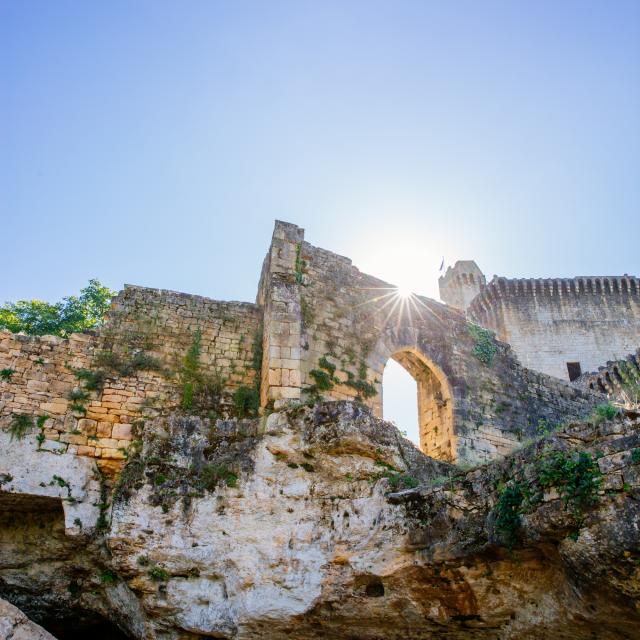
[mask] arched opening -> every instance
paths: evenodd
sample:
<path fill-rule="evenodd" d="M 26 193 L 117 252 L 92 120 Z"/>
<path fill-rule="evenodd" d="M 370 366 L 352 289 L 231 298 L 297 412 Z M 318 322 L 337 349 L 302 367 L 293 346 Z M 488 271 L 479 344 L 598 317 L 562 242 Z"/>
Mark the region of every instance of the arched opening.
<path fill-rule="evenodd" d="M 418 420 L 417 389 L 416 381 L 403 366 L 390 358 L 385 365 L 382 379 L 383 397 L 383 418 L 394 423 L 416 446 L 420 447 L 420 438 Z"/>
<path fill-rule="evenodd" d="M 383 415 L 397 423 L 400 428 L 407 431 L 407 436 L 417 444 L 424 453 L 436 459 L 452 461 L 455 459 L 455 441 L 453 431 L 453 405 L 450 387 L 444 373 L 417 350 L 406 348 L 398 351 L 391 355 L 391 359 L 400 365 L 415 382 L 414 386 L 399 374 L 393 364 L 389 370 L 391 383 L 389 391 L 393 394 L 390 408 L 387 412 L 386 381 L 383 376 Z M 412 404 L 417 410 L 413 411 L 400 405 L 401 402 Z M 400 393 L 397 388 L 402 384 L 403 389 Z"/>

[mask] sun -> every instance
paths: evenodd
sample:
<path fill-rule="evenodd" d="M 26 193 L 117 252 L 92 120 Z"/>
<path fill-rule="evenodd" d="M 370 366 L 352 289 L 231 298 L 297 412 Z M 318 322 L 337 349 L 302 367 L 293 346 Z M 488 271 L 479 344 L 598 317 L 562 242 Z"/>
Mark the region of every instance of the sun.
<path fill-rule="evenodd" d="M 396 290 L 396 295 L 401 298 L 405 299 L 410 298 L 413 294 L 413 293 L 408 287 L 404 286 L 398 286 Z"/>

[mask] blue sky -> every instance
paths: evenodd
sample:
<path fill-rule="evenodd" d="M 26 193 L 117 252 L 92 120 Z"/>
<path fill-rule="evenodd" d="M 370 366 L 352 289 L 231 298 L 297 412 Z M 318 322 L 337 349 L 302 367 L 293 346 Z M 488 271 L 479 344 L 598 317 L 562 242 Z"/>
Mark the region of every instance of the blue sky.
<path fill-rule="evenodd" d="M 305 226 L 309 242 L 351 257 L 360 269 L 435 298 L 439 261 L 474 258 L 489 277 L 495 273 L 512 277 L 640 273 L 638 242 L 640 223 L 640 3 L 636 1 L 438 2 L 419 1 L 219 2 L 85 2 L 6 0 L 0 4 L 0 215 L 4 240 L 0 301 L 34 297 L 53 300 L 76 291 L 92 276 L 117 289 L 125 282 L 175 289 L 223 299 L 252 300 L 275 217 Z M 404 407 L 416 401 L 412 388 L 392 412 L 398 423 L 414 420 Z M 392 383 L 385 397 L 397 396 Z"/>

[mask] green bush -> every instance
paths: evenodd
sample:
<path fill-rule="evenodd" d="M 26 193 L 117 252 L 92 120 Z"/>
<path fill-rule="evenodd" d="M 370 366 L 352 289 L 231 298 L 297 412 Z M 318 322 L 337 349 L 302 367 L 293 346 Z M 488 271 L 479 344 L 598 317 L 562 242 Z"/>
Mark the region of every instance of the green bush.
<path fill-rule="evenodd" d="M 544 453 L 537 466 L 539 484 L 544 488 L 556 487 L 563 498 L 566 505 L 571 506 L 575 515 L 580 516 L 584 511 L 598 502 L 598 492 L 601 482 L 601 474 L 598 464 L 588 452 L 580 452 L 570 455 L 560 451 Z"/>
<path fill-rule="evenodd" d="M 613 419 L 618 411 L 616 407 L 610 403 L 605 403 L 597 406 L 595 410 L 596 421 L 601 422 Z"/>
<path fill-rule="evenodd" d="M 521 508 L 525 497 L 521 485 L 516 481 L 505 486 L 499 494 L 498 501 L 495 509 L 496 513 L 495 528 L 510 550 L 517 541 L 520 522 Z"/>
<path fill-rule="evenodd" d="M 101 325 L 110 307 L 110 300 L 116 293 L 105 287 L 96 279 L 91 279 L 86 287 L 80 290 L 80 296 L 70 296 L 57 303 L 50 303 L 38 300 L 21 300 L 14 303 L 7 303 L 0 307 L 0 329 L 8 330 L 15 333 L 22 332 L 32 335 L 55 335 L 66 337 L 71 333 L 89 330 Z"/>
<path fill-rule="evenodd" d="M 1 379 L 8 382 L 12 380 L 11 379 L 14 373 L 17 371 L 11 368 L 6 368 L 1 370 L 0 371 L 0 379 Z"/>
<path fill-rule="evenodd" d="M 492 332 L 475 324 L 468 324 L 468 330 L 475 343 L 472 352 L 475 357 L 487 366 L 491 366 L 497 351 L 497 346 Z"/>
<path fill-rule="evenodd" d="M 200 362 L 201 346 L 201 332 L 198 328 L 194 333 L 191 343 L 184 357 L 179 375 L 182 386 L 181 408 L 187 412 L 195 408 L 205 409 L 217 405 L 224 388 L 225 380 L 216 373 L 208 374 L 202 371 Z"/>
<path fill-rule="evenodd" d="M 236 414 L 239 417 L 253 417 L 257 416 L 260 402 L 259 390 L 255 387 L 240 386 L 233 394 L 233 401 Z"/>

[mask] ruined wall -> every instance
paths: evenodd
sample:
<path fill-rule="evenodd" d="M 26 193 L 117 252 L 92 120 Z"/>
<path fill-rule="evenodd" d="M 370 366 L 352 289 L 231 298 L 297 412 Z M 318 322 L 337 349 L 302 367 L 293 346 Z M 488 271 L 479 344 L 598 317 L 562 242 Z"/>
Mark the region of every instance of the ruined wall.
<path fill-rule="evenodd" d="M 320 399 L 360 400 L 382 415 L 382 374 L 390 357 L 402 364 L 417 381 L 421 446 L 426 453 L 440 459 L 484 460 L 511 451 L 524 436 L 534 433 L 540 421 L 553 424 L 588 413 L 596 400 L 588 393 L 522 367 L 507 344 L 496 342 L 490 333 L 469 325 L 463 312 L 420 296 L 400 297 L 395 287 L 357 270 L 348 259 L 305 242 L 302 228 L 278 221 L 260 279 L 257 304 L 226 302 L 168 291 L 128 286 L 116 297 L 106 325 L 97 333 L 72 336 L 69 340 L 4 335 L 0 344 L 0 367 L 12 373 L 1 381 L 0 425 L 9 427 L 17 414 L 33 417 L 32 431 L 41 431 L 42 446 L 98 458 L 105 469 L 114 470 L 134 438 L 136 421 L 178 409 L 211 418 L 241 415 L 235 394 L 237 390 L 257 409 L 258 386 L 263 413 L 291 402 L 314 402 Z M 184 356 L 191 354 L 190 370 Z"/>
<path fill-rule="evenodd" d="M 277 222 L 272 249 L 265 263 L 259 300 L 275 300 L 279 316 L 265 319 L 265 358 L 263 362 L 263 399 L 277 403 L 289 398 L 359 399 L 382 415 L 382 375 L 389 358 L 394 358 L 410 372 L 418 383 L 421 445 L 426 453 L 440 459 L 484 460 L 509 451 L 525 436 L 536 432 L 540 421 L 551 425 L 589 412 L 595 400 L 556 379 L 523 368 L 506 344 L 495 343 L 490 336 L 484 336 L 496 354 L 488 364 L 474 354 L 479 347 L 462 312 L 418 296 L 401 300 L 394 286 L 360 272 L 348 259 L 305 242 L 299 227 Z M 282 349 L 292 349 L 299 339 L 300 359 L 283 359 Z M 286 374 L 287 386 L 281 384 Z"/>
<path fill-rule="evenodd" d="M 100 332 L 72 335 L 67 339 L 52 336 L 36 337 L 0 331 L 0 369 L 6 372 L 0 380 L 0 426 L 8 428 L 17 415 L 30 416 L 34 421 L 28 432 L 42 434 L 40 447 L 46 451 L 64 452 L 97 458 L 101 467 L 108 471 L 117 470 L 135 436 L 135 424 L 139 420 L 173 410 L 180 405 L 182 397 L 180 368 L 197 330 L 201 333 L 200 363 L 202 374 L 222 380 L 225 388 L 214 410 L 224 416 L 232 411 L 231 393 L 240 386 L 253 386 L 256 374 L 252 366 L 254 337 L 260 330 L 261 312 L 255 304 L 220 302 L 201 297 L 160 290 L 127 286 L 114 300 L 109 319 Z M 77 372 L 100 373 L 105 377 L 95 389 L 86 389 L 87 381 Z M 131 369 L 125 375 L 109 366 Z"/>
<path fill-rule="evenodd" d="M 610 399 L 630 405 L 640 405 L 640 348 L 634 353 L 630 354 L 625 358 L 619 360 L 607 362 L 605 366 L 599 367 L 598 371 L 584 374 L 573 382 L 574 386 L 590 391 L 599 391 L 607 395 Z"/>
<path fill-rule="evenodd" d="M 496 332 L 500 339 L 509 343 L 525 366 L 567 380 L 569 376 L 567 362 L 579 363 L 582 372 L 592 371 L 607 361 L 620 358 L 636 349 L 640 341 L 640 279 L 626 277 L 597 277 L 566 279 L 545 279 L 513 280 L 498 278 L 489 283 L 471 304 L 468 310 L 469 317 Z"/>

